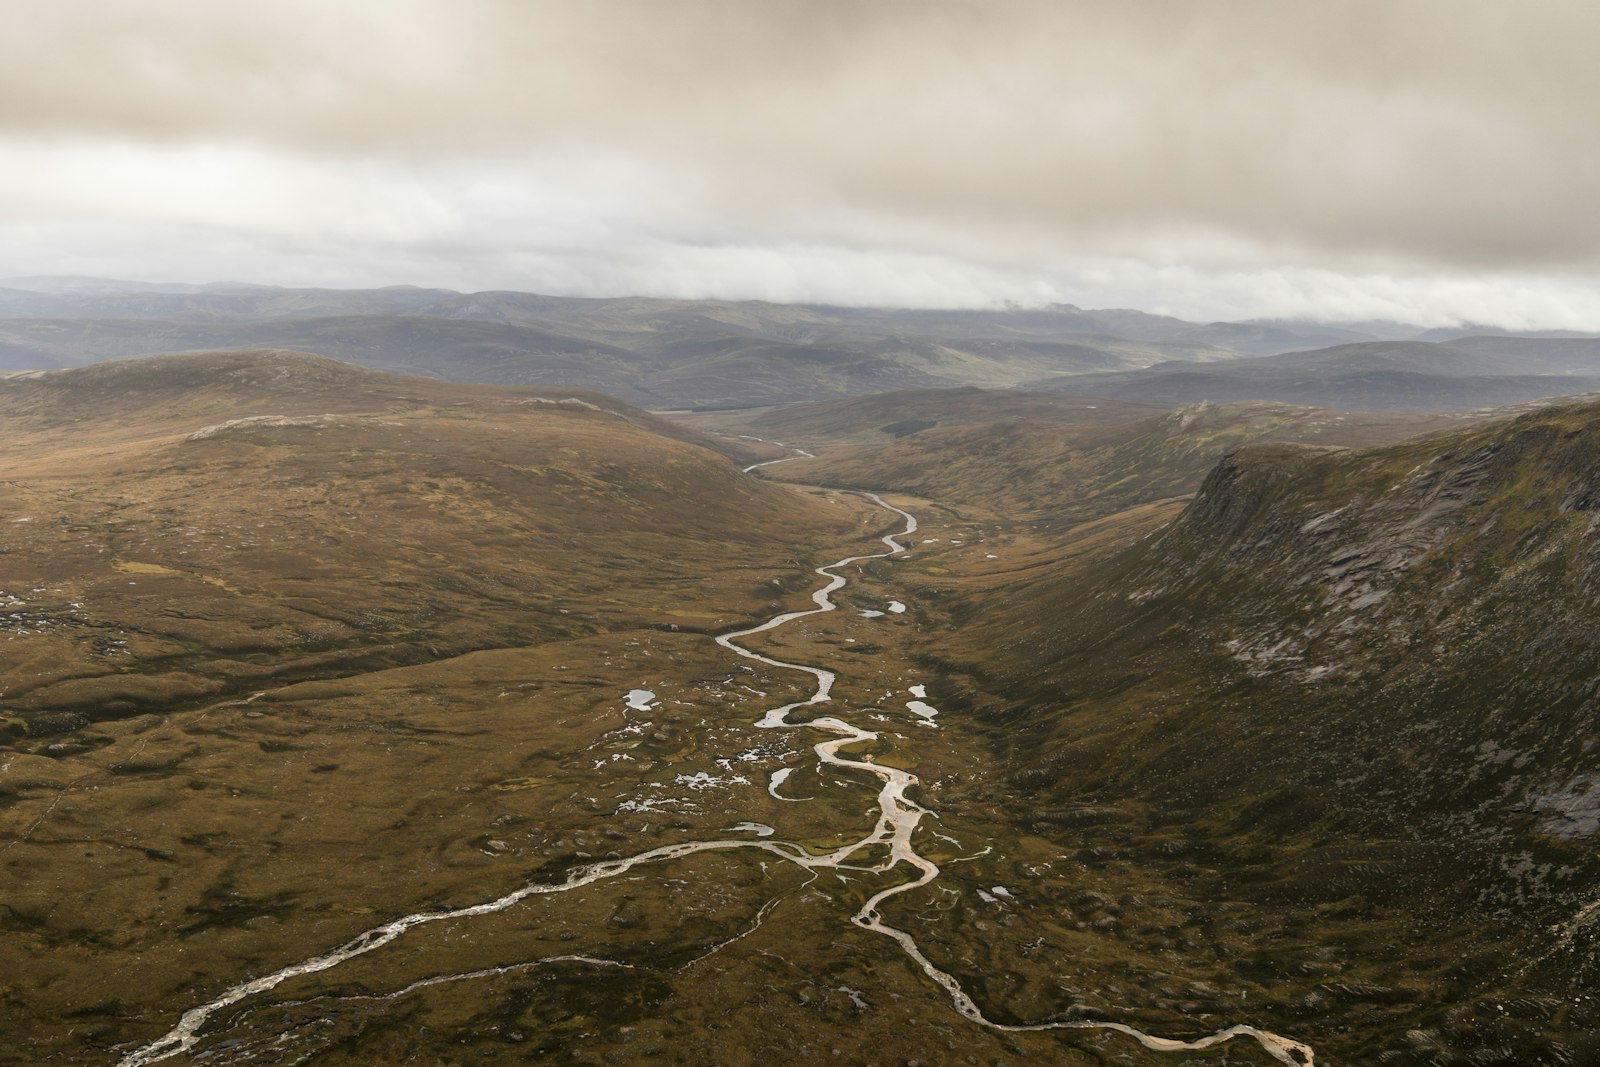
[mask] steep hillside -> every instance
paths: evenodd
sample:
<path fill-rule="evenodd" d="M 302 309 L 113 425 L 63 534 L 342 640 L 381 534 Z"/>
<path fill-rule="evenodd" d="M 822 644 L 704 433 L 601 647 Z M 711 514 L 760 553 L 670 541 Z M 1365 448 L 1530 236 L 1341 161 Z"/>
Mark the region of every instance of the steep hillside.
<path fill-rule="evenodd" d="M 1177 522 L 1112 559 L 1063 568 L 975 599 L 948 661 L 980 690 L 1006 695 L 985 712 L 1014 773 L 994 802 L 1020 808 L 1019 824 L 1078 847 L 1080 860 L 1173 899 L 1190 916 L 1236 914 L 1197 925 L 1205 953 L 1277 984 L 1269 1016 L 1317 1036 L 1333 1063 L 1587 1063 L 1600 1056 L 1600 970 L 1592 965 L 1600 934 L 1595 802 L 1600 631 L 1600 405 L 1545 409 L 1490 426 L 1364 452 L 1258 444 L 1224 459 Z"/>

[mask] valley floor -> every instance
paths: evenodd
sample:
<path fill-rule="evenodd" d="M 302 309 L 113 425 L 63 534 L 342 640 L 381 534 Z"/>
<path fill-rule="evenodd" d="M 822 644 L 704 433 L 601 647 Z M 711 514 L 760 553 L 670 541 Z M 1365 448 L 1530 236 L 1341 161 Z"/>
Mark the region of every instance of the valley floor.
<path fill-rule="evenodd" d="M 762 728 L 762 715 L 784 702 L 809 719 L 812 679 L 771 659 L 742 657 L 698 634 L 644 630 L 463 656 L 440 663 L 289 686 L 189 712 L 109 724 L 115 743 L 77 758 L 71 778 L 8 810 L 7 861 L 30 886 L 6 905 L 31 934 L 7 941 L 5 972 L 32 979 L 7 989 L 9 1042 L 0 1062 L 209 1063 L 520 1062 L 537 1050 L 564 1062 L 754 1062 L 777 1053 L 860 1063 L 1144 1059 L 1133 1036 L 1099 1028 L 1052 1033 L 1002 1032 L 963 1019 L 929 973 L 959 981 L 996 1022 L 1132 1023 L 1191 1038 L 1246 1020 L 1223 993 L 1145 961 L 1118 959 L 1119 982 L 1096 988 L 1096 937 L 1063 896 L 1090 892 L 1070 854 L 1039 838 L 1019 838 L 1001 813 L 987 810 L 995 775 L 916 650 L 937 615 L 896 583 L 902 563 L 872 552 L 839 565 L 838 611 L 805 615 L 739 641 L 784 661 L 825 664 L 838 677 L 819 713 L 852 721 L 829 755 L 828 730 Z M 925 525 L 908 538 L 911 558 L 1011 566 L 1020 545 L 918 503 Z M 881 919 L 927 954 L 918 962 L 871 927 Z M 1215 999 L 1178 1011 L 1172 997 Z"/>

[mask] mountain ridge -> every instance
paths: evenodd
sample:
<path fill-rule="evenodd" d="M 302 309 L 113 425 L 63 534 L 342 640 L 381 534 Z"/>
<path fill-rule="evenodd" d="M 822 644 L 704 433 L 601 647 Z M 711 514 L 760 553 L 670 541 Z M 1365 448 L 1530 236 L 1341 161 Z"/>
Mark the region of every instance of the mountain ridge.
<path fill-rule="evenodd" d="M 1018 821 L 1054 837 L 1058 817 L 1089 855 L 1126 858 L 1119 876 L 1159 870 L 1150 891 L 1243 901 L 1252 911 L 1259 963 L 1283 983 L 1277 1019 L 1372 1012 L 1347 1044 L 1328 1036 L 1318 1045 L 1352 1062 L 1421 1062 L 1404 1039 L 1379 1037 L 1376 1015 L 1406 1016 L 1434 1050 L 1503 1048 L 1506 1062 L 1582 1063 L 1596 1055 L 1595 968 L 1585 960 L 1600 939 L 1593 903 L 1596 822 L 1590 798 L 1600 740 L 1593 718 L 1600 654 L 1591 621 L 1600 611 L 1600 403 L 1552 407 L 1379 448 L 1330 450 L 1285 443 L 1250 444 L 1221 459 L 1183 512 L 1112 555 L 1032 567 L 1024 580 L 986 582 L 980 599 L 949 593 L 965 625 L 934 659 L 1005 700 L 976 706 L 1013 776 L 994 803 L 1032 806 Z M 1499 1006 L 1516 1001 L 1564 1005 L 1539 1023 L 1505 1016 Z M 1330 991 L 1315 961 L 1338 962 L 1345 984 L 1373 984 L 1371 994 Z M 1311 961 L 1297 973 L 1282 960 Z"/>

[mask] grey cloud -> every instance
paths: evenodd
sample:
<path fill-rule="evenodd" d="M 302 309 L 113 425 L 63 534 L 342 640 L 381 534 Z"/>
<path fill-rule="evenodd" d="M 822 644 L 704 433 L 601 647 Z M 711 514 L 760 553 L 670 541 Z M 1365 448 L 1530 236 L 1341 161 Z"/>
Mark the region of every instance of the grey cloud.
<path fill-rule="evenodd" d="M 531 176 L 524 190 L 497 177 L 503 199 L 537 198 L 566 183 L 555 202 L 580 215 L 583 166 L 637 175 L 630 208 L 600 204 L 596 225 L 625 261 L 628 247 L 822 248 L 970 264 L 985 277 L 1023 273 L 1063 259 L 1139 261 L 1229 274 L 1274 267 L 1379 276 L 1386 271 L 1585 275 L 1600 268 L 1600 215 L 1588 203 L 1600 181 L 1600 142 L 1593 130 L 1600 71 L 1589 53 L 1600 29 L 1600 7 L 1566 2 L 1489 3 L 1483 0 L 1169 3 L 892 0 L 654 0 L 368 0 L 219 4 L 205 0 L 143 0 L 138 5 L 61 0 L 12 13 L 0 49 L 0 142 L 117 141 L 180 155 L 188 146 L 231 145 L 322 166 L 349 162 L 365 180 L 439 165 Z M 461 242 L 496 239 L 473 228 L 481 203 L 444 206 L 464 217 Z M 526 233 L 523 250 L 538 253 L 539 234 Z"/>

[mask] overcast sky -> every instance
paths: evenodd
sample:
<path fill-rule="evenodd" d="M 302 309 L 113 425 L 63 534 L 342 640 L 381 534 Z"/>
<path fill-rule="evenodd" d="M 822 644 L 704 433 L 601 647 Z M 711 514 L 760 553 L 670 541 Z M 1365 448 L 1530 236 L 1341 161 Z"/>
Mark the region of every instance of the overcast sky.
<path fill-rule="evenodd" d="M 336 0 L 0 1 L 0 274 L 81 273 L 153 280 L 233 280 L 327 286 L 414 284 L 596 295 L 633 293 L 921 306 L 1069 303 L 1137 307 L 1205 319 L 1278 315 L 1600 329 L 1600 6 L 1578 2 L 1137 2 L 873 0 Z"/>

